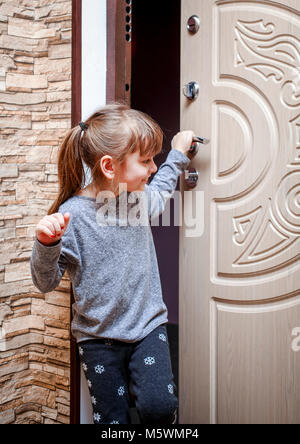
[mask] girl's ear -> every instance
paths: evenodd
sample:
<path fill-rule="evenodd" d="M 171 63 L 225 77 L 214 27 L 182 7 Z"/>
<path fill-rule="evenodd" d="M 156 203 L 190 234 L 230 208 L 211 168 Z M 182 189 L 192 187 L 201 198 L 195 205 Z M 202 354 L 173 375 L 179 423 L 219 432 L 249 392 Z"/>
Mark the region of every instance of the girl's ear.
<path fill-rule="evenodd" d="M 99 167 L 103 174 L 108 178 L 112 178 L 111 176 L 115 175 L 114 174 L 114 169 L 113 160 L 111 156 L 105 155 L 99 161 Z"/>

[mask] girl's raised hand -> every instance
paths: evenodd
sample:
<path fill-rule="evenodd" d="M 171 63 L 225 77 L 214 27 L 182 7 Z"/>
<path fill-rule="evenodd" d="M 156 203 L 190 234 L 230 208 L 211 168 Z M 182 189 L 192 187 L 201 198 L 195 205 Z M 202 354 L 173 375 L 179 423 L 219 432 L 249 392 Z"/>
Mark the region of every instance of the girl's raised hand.
<path fill-rule="evenodd" d="M 181 152 L 187 156 L 187 157 L 191 158 L 189 151 L 193 142 L 193 138 L 195 137 L 195 133 L 193 131 L 189 130 L 179 132 L 176 136 L 174 136 L 171 143 L 172 149 L 175 149 Z"/>
<path fill-rule="evenodd" d="M 66 230 L 70 220 L 70 213 L 66 212 L 64 215 L 60 213 L 56 213 L 51 215 L 47 215 L 37 224 L 36 229 L 36 236 L 39 241 L 43 244 L 48 246 L 55 243 L 60 240 Z"/>

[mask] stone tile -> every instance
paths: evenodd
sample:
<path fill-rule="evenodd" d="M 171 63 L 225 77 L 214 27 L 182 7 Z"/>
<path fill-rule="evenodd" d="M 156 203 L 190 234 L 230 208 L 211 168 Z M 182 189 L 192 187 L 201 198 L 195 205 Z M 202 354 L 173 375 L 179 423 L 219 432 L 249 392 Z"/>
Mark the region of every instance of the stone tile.
<path fill-rule="evenodd" d="M 10 424 L 14 422 L 15 418 L 15 414 L 14 409 L 10 409 L 8 410 L 7 410 L 0 412 L 0 424 Z"/>
<path fill-rule="evenodd" d="M 55 45 L 51 45 L 49 48 L 49 59 L 69 59 L 72 51 L 72 45 L 70 44 L 68 44 L 64 43 L 66 44 Z"/>
<path fill-rule="evenodd" d="M 25 357 L 24 359 L 17 360 L 13 360 L 13 361 L 8 363 L 7 365 L 3 364 L 0 367 L 0 377 L 4 375 L 6 375 L 22 371 L 23 370 L 28 368 L 28 361 Z"/>
<path fill-rule="evenodd" d="M 48 303 L 42 300 L 33 300 L 32 303 L 32 314 L 40 315 L 41 316 L 45 316 L 46 318 L 50 318 L 65 321 L 63 322 L 67 322 L 69 321 L 70 311 L 69 313 L 69 308 L 63 307 L 59 307 Z"/>
<path fill-rule="evenodd" d="M 30 265 L 27 260 L 26 262 L 15 263 L 13 264 L 9 264 L 5 266 L 5 283 L 13 282 L 18 281 L 24 281 L 22 280 L 31 278 Z"/>
<path fill-rule="evenodd" d="M 17 50 L 25 52 L 30 53 L 31 57 L 33 51 L 38 54 L 40 52 L 47 53 L 48 49 L 48 42 L 45 40 L 30 39 L 20 38 L 15 36 L 1 35 L 0 38 L 0 48 L 5 49 L 10 49 L 15 51 Z"/>
<path fill-rule="evenodd" d="M 28 329 L 35 329 L 44 331 L 44 319 L 40 316 L 28 315 L 30 316 L 23 316 L 3 322 L 2 327 L 2 333 L 5 338 L 5 335 L 10 333 Z"/>
<path fill-rule="evenodd" d="M 37 75 L 43 75 L 55 74 L 59 73 L 70 74 L 71 72 L 71 61 L 69 56 L 68 58 L 56 60 L 42 59 L 38 59 L 35 61 L 34 68 L 34 74 Z"/>
<path fill-rule="evenodd" d="M 0 164 L 0 177 L 1 179 L 6 178 L 13 178 L 18 177 L 18 166 L 14 164 Z"/>
<path fill-rule="evenodd" d="M 0 352 L 18 349 L 27 345 L 35 343 L 39 343 L 42 344 L 43 342 L 43 336 L 41 332 L 41 334 L 31 333 L 28 333 L 8 339 L 0 339 Z"/>
<path fill-rule="evenodd" d="M 0 93 L 0 103 L 7 103 L 21 105 L 26 105 L 37 104 L 46 102 L 47 96 L 46 98 L 46 93 L 18 93 L 12 94 L 14 93 Z"/>
<path fill-rule="evenodd" d="M 28 38 L 33 39 L 37 39 L 53 37 L 55 36 L 56 32 L 55 28 L 47 28 L 44 23 L 40 22 L 33 22 L 33 23 L 29 20 L 22 19 L 13 17 L 13 18 L 8 17 L 8 35 Z"/>
<path fill-rule="evenodd" d="M 36 89 L 47 88 L 48 84 L 47 77 L 44 75 L 32 75 L 16 74 L 8 73 L 6 77 L 6 87 L 11 90 L 14 88 L 20 88 L 26 85 L 26 88 Z"/>

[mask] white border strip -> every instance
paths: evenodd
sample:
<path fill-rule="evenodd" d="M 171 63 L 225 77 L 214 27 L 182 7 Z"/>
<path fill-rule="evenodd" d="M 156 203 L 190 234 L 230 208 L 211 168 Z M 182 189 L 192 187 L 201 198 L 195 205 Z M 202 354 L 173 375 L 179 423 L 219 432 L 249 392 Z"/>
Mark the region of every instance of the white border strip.
<path fill-rule="evenodd" d="M 107 45 L 106 38 L 107 34 L 106 11 L 106 0 L 84 0 L 82 3 L 82 98 L 82 120 L 84 120 L 92 114 L 97 108 L 106 104 L 106 95 Z M 81 368 L 80 399 L 80 424 L 93 424 L 93 416 L 89 392 L 85 376 Z M 89 169 L 85 167 L 87 178 L 85 186 L 90 182 L 90 176 Z"/>

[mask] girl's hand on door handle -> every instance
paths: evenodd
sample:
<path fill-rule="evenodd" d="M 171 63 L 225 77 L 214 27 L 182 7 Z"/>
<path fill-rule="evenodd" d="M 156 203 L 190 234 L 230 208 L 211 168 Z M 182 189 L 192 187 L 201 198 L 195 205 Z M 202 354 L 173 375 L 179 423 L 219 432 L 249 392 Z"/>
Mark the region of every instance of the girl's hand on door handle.
<path fill-rule="evenodd" d="M 193 131 L 189 130 L 185 130 L 185 131 L 180 132 L 173 138 L 171 143 L 172 149 L 175 149 L 181 152 L 185 155 L 190 159 L 192 159 L 193 155 L 190 151 L 189 151 L 193 142 L 193 138 L 195 137 L 195 133 Z"/>

